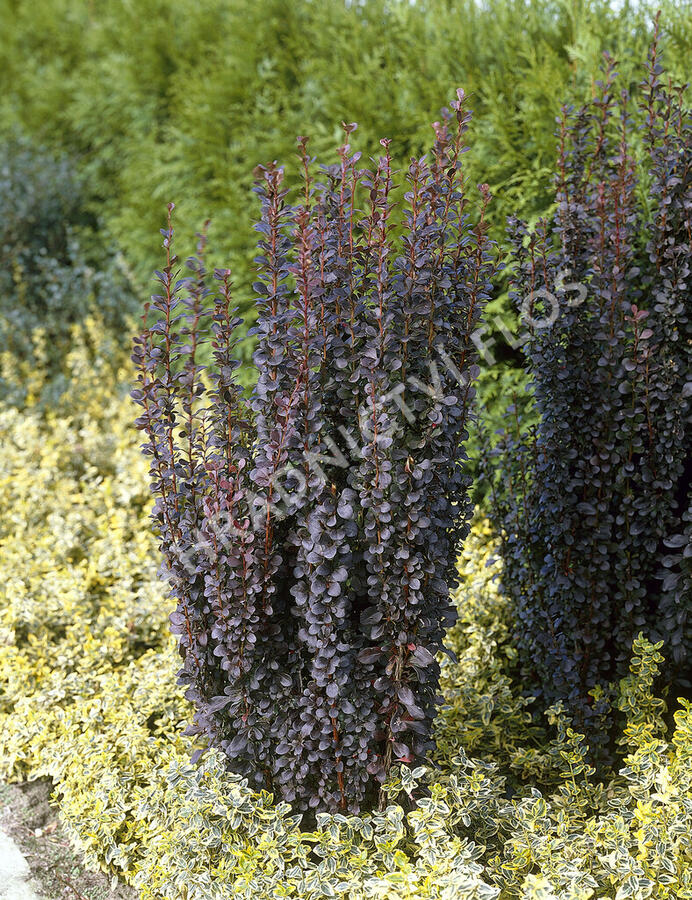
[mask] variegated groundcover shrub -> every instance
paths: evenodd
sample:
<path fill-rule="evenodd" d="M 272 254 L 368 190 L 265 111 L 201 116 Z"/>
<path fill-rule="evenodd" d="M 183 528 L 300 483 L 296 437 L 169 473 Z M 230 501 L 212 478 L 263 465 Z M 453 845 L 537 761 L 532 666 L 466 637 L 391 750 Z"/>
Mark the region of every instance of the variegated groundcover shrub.
<path fill-rule="evenodd" d="M 348 142 L 355 125 L 348 125 L 338 164 L 316 168 L 304 138 L 298 138 L 304 179 L 297 197 L 288 194 L 281 167 L 258 167 L 256 189 L 261 201 L 257 294 L 257 383 L 247 401 L 235 379 L 238 318 L 233 314 L 230 270 L 205 271 L 204 239 L 184 278 L 173 252 L 172 222 L 163 230 L 166 264 L 132 357 L 139 371 L 134 397 L 142 408 L 136 425 L 144 432 L 161 547 L 177 608 L 170 618 L 184 659 L 179 678 L 196 707 L 194 729 L 227 756 L 230 768 L 302 810 L 356 811 L 371 804 L 394 761 L 416 762 L 428 754 L 439 672 L 436 657 L 454 614 L 449 593 L 456 583 L 455 553 L 467 532 L 470 513 L 463 449 L 478 370 L 472 337 L 488 294 L 493 266 L 485 227 L 488 186 L 480 185 L 480 211 L 474 210 L 461 164 L 469 115 L 462 90 L 436 125 L 430 156 L 412 160 L 403 179 L 391 170 L 390 141 L 382 139 L 383 153 L 369 169 Z"/>
<path fill-rule="evenodd" d="M 0 521 L 0 759 L 3 778 L 52 776 L 64 819 L 91 862 L 137 886 L 144 900 L 253 900 L 345 898 L 574 900 L 578 898 L 692 898 L 692 710 L 684 703 L 676 714 L 676 731 L 667 735 L 660 717 L 664 707 L 650 689 L 661 657 L 647 641 L 637 641 L 631 674 L 617 688 L 625 762 L 621 772 L 600 785 L 584 761 L 584 743 L 559 708 L 550 709 L 545 730 L 527 726 L 528 701 L 512 676 L 511 614 L 495 580 L 499 567 L 486 523 L 475 523 L 460 562 L 459 619 L 447 639 L 458 660 L 441 659 L 443 701 L 434 726 L 436 768 L 393 771 L 386 785 L 388 804 L 381 812 L 358 816 L 321 814 L 307 831 L 287 806 L 228 772 L 223 754 L 212 750 L 197 767 L 188 760 L 194 744 L 182 731 L 193 710 L 174 685 L 176 647 L 168 632 L 168 603 L 155 572 L 156 541 L 149 531 L 146 465 L 128 428 L 132 407 L 105 387 L 78 337 L 68 365 L 74 376 L 69 395 L 56 413 L 0 408 L 0 502 L 6 513 Z"/>

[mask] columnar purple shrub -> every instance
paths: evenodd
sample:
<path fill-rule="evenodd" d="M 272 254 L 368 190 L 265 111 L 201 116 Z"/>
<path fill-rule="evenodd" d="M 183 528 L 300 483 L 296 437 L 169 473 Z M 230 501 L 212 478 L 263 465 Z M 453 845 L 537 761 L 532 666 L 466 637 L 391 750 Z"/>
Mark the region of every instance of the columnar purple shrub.
<path fill-rule="evenodd" d="M 549 700 L 568 699 L 583 723 L 600 711 L 589 690 L 626 674 L 628 653 L 638 631 L 665 642 L 668 681 L 683 691 L 688 688 L 692 656 L 692 581 L 690 577 L 690 398 L 692 214 L 692 117 L 681 92 L 663 81 L 655 43 L 650 53 L 637 123 L 628 94 L 616 92 L 616 66 L 608 59 L 594 100 L 581 110 L 566 109 L 560 121 L 556 208 L 554 216 L 531 231 L 515 220 L 510 227 L 514 264 L 513 295 L 523 317 L 532 322 L 525 351 L 540 422 L 524 434 L 519 421 L 506 437 L 501 466 L 506 474 L 494 506 L 504 534 L 504 586 L 514 600 L 518 622 L 517 634 L 530 683 Z M 639 185 L 632 146 L 643 143 L 646 170 Z"/>
<path fill-rule="evenodd" d="M 435 142 L 429 157 L 412 160 L 405 177 L 405 193 L 397 196 L 387 139 L 372 170 L 349 145 L 350 124 L 336 164 L 316 168 L 303 138 L 299 139 L 303 189 L 291 203 L 280 166 L 258 167 L 255 190 L 261 201 L 257 266 L 256 387 L 246 401 L 237 383 L 230 271 L 206 272 L 203 250 L 187 263 L 190 274 L 179 278 L 170 220 L 163 232 L 167 259 L 134 353 L 140 376 L 133 395 L 143 409 L 137 425 L 145 432 L 161 547 L 178 609 L 170 616 L 184 662 L 179 676 L 196 708 L 192 731 L 227 754 L 229 767 L 302 809 L 355 810 L 373 800 L 393 761 L 424 758 L 435 706 L 442 638 L 454 615 L 449 592 L 456 582 L 455 553 L 467 530 L 469 510 L 463 448 L 477 370 L 471 337 L 488 294 L 492 264 L 483 215 L 490 195 L 483 184 L 477 224 L 472 221 L 461 164 L 469 118 L 461 91 L 451 113 L 435 126 Z M 210 342 L 212 364 L 201 365 L 203 342 Z"/>

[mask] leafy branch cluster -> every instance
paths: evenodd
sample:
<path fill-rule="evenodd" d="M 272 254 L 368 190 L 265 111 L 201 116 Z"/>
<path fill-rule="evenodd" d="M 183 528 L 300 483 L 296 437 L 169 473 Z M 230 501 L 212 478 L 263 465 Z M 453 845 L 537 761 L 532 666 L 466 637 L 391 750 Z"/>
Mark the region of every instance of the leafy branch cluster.
<path fill-rule="evenodd" d="M 492 264 L 484 217 L 490 193 L 484 184 L 479 222 L 472 223 L 461 160 L 469 118 L 462 91 L 438 124 L 431 155 L 410 161 L 403 200 L 395 201 L 396 185 L 388 139 L 373 168 L 364 167 L 348 142 L 355 125 L 348 125 L 338 163 L 315 170 L 304 138 L 298 139 L 303 178 L 299 202 L 289 203 L 282 167 L 258 167 L 255 189 L 261 201 L 257 293 L 257 385 L 247 400 L 236 382 L 236 330 L 241 323 L 232 310 L 230 270 L 206 271 L 203 237 L 187 277 L 179 277 L 170 222 L 163 232 L 168 264 L 158 277 L 163 292 L 152 299 L 153 319 L 136 342 L 138 425 L 145 433 L 162 548 L 178 609 L 171 617 L 183 660 L 180 679 L 197 708 L 193 730 L 226 754 L 232 769 L 303 809 L 357 810 L 396 762 L 423 758 L 429 746 L 439 672 L 436 656 L 454 616 L 450 593 L 456 582 L 455 551 L 467 530 L 470 510 L 462 451 L 477 370 L 471 336 L 489 292 Z M 210 342 L 212 365 L 201 365 L 202 344 Z"/>
<path fill-rule="evenodd" d="M 540 424 L 525 431 L 519 417 L 504 437 L 494 509 L 503 531 L 504 587 L 514 601 L 518 619 L 517 638 L 530 681 L 548 700 L 567 699 L 583 722 L 599 716 L 602 703 L 589 693 L 597 683 L 610 683 L 624 674 L 632 641 L 639 630 L 665 643 L 667 681 L 680 690 L 688 689 L 692 641 L 690 558 L 690 398 L 692 199 L 692 115 L 680 90 L 663 78 L 655 39 L 649 54 L 637 121 L 627 91 L 616 92 L 616 67 L 608 57 L 595 99 L 580 110 L 566 108 L 560 121 L 556 212 L 532 231 L 515 219 L 510 226 L 514 266 L 512 292 L 516 305 L 537 322 L 550 311 L 549 293 L 559 300 L 559 315 L 551 327 L 533 327 L 525 349 Z M 648 170 L 639 186 L 632 146 L 643 142 Z M 560 289 L 566 275 L 571 286 Z"/>

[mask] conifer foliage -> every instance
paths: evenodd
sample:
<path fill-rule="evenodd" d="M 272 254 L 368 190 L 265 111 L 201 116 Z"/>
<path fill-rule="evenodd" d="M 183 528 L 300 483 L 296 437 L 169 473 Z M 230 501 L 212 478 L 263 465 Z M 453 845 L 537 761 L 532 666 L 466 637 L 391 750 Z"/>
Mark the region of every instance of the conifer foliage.
<path fill-rule="evenodd" d="M 690 398 L 692 214 L 692 116 L 682 94 L 663 77 L 654 41 L 641 90 L 638 121 L 628 94 L 616 91 L 616 66 L 607 58 L 595 100 L 580 110 L 565 109 L 560 124 L 556 212 L 532 232 L 515 220 L 511 226 L 514 262 L 513 294 L 518 308 L 532 323 L 525 352 L 541 422 L 526 434 L 519 423 L 505 440 L 495 512 L 504 530 L 504 586 L 514 600 L 518 621 L 518 637 L 531 681 L 549 700 L 570 699 L 582 722 L 600 711 L 589 691 L 626 674 L 628 648 L 639 631 L 664 641 L 668 679 L 679 691 L 688 688 L 692 651 L 689 503 Z M 639 185 L 632 147 L 643 142 L 646 169 Z"/>
<path fill-rule="evenodd" d="M 427 751 L 439 676 L 436 658 L 453 615 L 450 593 L 456 580 L 455 555 L 468 527 L 469 507 L 462 451 L 477 372 L 472 335 L 488 295 L 493 263 L 484 219 L 490 192 L 481 185 L 480 214 L 472 219 L 460 160 L 470 117 L 462 91 L 436 130 L 430 155 L 410 162 L 402 195 L 396 196 L 388 139 L 370 170 L 348 143 L 355 125 L 347 125 L 337 164 L 316 167 L 304 138 L 299 139 L 303 192 L 292 203 L 277 164 L 256 169 L 256 190 L 261 202 L 257 292 L 257 384 L 247 401 L 236 382 L 235 333 L 240 323 L 232 309 L 230 270 L 206 271 L 203 240 L 185 278 L 179 275 L 170 220 L 163 231 L 167 260 L 133 355 L 140 374 L 134 396 L 143 409 L 137 425 L 145 432 L 162 551 L 178 609 L 170 616 L 184 662 L 179 676 L 196 708 L 193 730 L 226 753 L 230 767 L 303 810 L 356 810 L 373 800 L 393 761 L 421 759 Z M 210 341 L 212 365 L 201 365 L 203 342 Z"/>

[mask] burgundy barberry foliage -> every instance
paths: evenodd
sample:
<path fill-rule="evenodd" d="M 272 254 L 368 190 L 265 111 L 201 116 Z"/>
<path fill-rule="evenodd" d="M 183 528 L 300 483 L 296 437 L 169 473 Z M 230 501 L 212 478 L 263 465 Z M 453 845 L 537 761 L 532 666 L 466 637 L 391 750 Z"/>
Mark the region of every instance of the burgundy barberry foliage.
<path fill-rule="evenodd" d="M 531 232 L 518 221 L 511 225 L 515 267 L 513 294 L 524 317 L 532 312 L 526 359 L 541 420 L 536 428 L 521 434 L 521 422 L 506 440 L 501 465 L 508 480 L 496 496 L 496 514 L 503 524 L 504 586 L 516 604 L 519 642 L 530 681 L 547 700 L 567 699 L 583 725 L 601 712 L 589 692 L 597 683 L 605 687 L 626 673 L 632 641 L 641 630 L 652 639 L 663 639 L 667 681 L 678 691 L 689 690 L 692 661 L 692 594 L 690 530 L 690 357 L 692 349 L 692 115 L 681 93 L 663 80 L 655 43 L 651 50 L 637 115 L 626 92 L 617 93 L 615 65 L 608 59 L 594 100 L 582 110 L 565 110 L 561 121 L 555 216 Z M 633 148 L 639 142 L 645 150 L 645 184 L 638 184 Z"/>
<path fill-rule="evenodd" d="M 280 166 L 258 167 L 256 191 L 261 201 L 257 293 L 257 384 L 247 401 L 238 386 L 230 271 L 206 272 L 203 250 L 186 264 L 192 273 L 180 279 L 170 220 L 163 233 L 167 260 L 145 329 L 134 345 L 140 381 L 133 395 L 143 409 L 137 425 L 145 432 L 161 546 L 178 609 L 170 617 L 184 663 L 179 676 L 196 708 L 193 731 L 226 753 L 231 768 L 303 810 L 356 810 L 376 799 L 378 787 L 395 760 L 414 761 L 425 757 L 435 705 L 443 635 L 454 617 L 449 593 L 456 581 L 455 556 L 467 529 L 469 510 L 463 448 L 477 371 L 471 337 L 489 293 L 492 265 L 484 215 L 490 194 L 483 184 L 478 224 L 471 222 L 461 164 L 469 118 L 461 91 L 451 113 L 435 126 L 435 144 L 429 157 L 412 160 L 398 198 L 387 139 L 372 171 L 348 143 L 355 125 L 348 125 L 338 164 L 316 168 L 304 138 L 299 139 L 303 189 L 291 203 Z M 211 341 L 213 365 L 200 365 L 203 342 Z"/>

